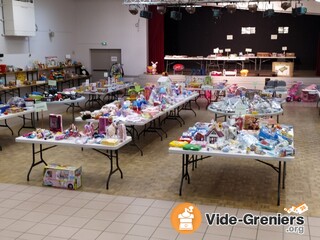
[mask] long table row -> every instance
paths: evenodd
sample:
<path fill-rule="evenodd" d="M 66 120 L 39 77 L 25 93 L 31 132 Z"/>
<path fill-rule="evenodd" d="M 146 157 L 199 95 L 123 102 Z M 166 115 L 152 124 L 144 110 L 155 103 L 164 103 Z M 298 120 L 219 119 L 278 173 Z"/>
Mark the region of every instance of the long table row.
<path fill-rule="evenodd" d="M 287 61 L 293 61 L 297 58 L 294 56 L 226 56 L 210 57 L 206 57 L 200 56 L 196 57 L 178 56 L 179 55 L 168 56 L 168 55 L 163 58 L 166 62 L 166 71 L 168 72 L 170 66 L 179 61 L 188 61 L 198 63 L 201 69 L 205 69 L 207 74 L 210 65 L 222 66 L 222 69 L 224 69 L 227 63 L 235 63 L 242 67 L 240 68 L 244 70 L 245 62 L 254 62 L 254 70 L 261 70 L 263 63 L 269 61 L 280 61 L 278 60 Z"/>

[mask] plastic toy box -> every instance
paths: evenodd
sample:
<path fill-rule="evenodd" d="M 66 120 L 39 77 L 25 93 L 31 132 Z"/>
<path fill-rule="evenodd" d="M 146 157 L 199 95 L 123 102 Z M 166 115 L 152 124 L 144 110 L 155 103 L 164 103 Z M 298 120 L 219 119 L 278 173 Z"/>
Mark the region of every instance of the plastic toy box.
<path fill-rule="evenodd" d="M 63 165 L 55 164 L 49 164 L 44 168 L 43 179 L 43 185 L 48 186 L 50 186 L 60 188 L 64 188 L 68 189 L 73 190 L 80 188 L 82 184 L 82 167 L 67 166 Z"/>

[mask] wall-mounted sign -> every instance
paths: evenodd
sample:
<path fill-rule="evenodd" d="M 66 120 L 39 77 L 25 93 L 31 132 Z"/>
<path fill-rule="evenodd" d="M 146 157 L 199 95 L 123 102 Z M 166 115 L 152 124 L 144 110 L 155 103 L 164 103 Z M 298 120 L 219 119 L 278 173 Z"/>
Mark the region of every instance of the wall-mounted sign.
<path fill-rule="evenodd" d="M 47 107 L 47 103 L 45 102 L 41 102 L 37 103 L 33 106 L 35 106 L 35 112 L 47 111 L 48 110 Z"/>
<path fill-rule="evenodd" d="M 233 35 L 227 35 L 226 38 L 228 40 L 233 40 Z"/>
<path fill-rule="evenodd" d="M 117 56 L 111 56 L 111 62 L 117 62 L 118 61 Z"/>
<path fill-rule="evenodd" d="M 272 34 L 271 36 L 271 40 L 277 40 L 277 34 Z"/>
<path fill-rule="evenodd" d="M 51 86 L 57 86 L 57 81 L 53 80 L 48 80 L 48 85 Z"/>

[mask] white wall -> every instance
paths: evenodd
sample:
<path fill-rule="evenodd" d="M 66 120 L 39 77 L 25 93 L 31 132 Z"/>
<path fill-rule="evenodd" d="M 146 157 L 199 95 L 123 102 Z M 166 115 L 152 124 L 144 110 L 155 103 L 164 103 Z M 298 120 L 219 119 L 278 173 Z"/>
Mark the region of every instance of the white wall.
<path fill-rule="evenodd" d="M 134 16 L 129 13 L 128 6 L 123 5 L 123 0 L 76 0 L 76 17 L 77 21 L 76 28 L 76 54 L 77 58 L 82 60 L 84 65 L 89 69 L 91 69 L 90 60 L 90 49 L 97 49 L 101 48 L 106 49 L 121 49 L 122 55 L 121 57 L 125 75 L 137 76 L 145 71 L 147 64 L 147 20 L 139 17 L 139 14 Z M 107 42 L 107 46 L 102 46 L 101 42 Z"/>
<path fill-rule="evenodd" d="M 26 38 L 24 37 L 4 37 L 2 24 L 0 24 L 0 53 L 4 53 L 4 58 L 0 59 L 0 63 L 23 68 L 31 64 L 36 60 L 44 62 L 46 56 L 57 56 L 61 62 L 64 60 L 66 54 L 71 54 L 72 59 L 80 61 L 91 71 L 90 60 L 90 48 L 122 49 L 122 61 L 126 75 L 136 76 L 144 72 L 147 65 L 147 20 L 141 19 L 138 15 L 134 16 L 128 12 L 128 7 L 122 4 L 122 0 L 35 0 L 35 16 L 38 29 L 35 37 Z M 55 34 L 51 40 L 49 37 L 49 30 L 53 31 Z M 107 46 L 101 46 L 101 41 L 107 41 Z M 0 17 L 2 20 L 2 11 L 0 11 Z"/>
<path fill-rule="evenodd" d="M 0 29 L 0 53 L 4 53 L 4 58 L 2 58 L 1 62 L 8 65 L 13 65 L 16 67 L 24 67 L 31 64 L 36 60 L 44 62 L 46 56 L 57 56 L 61 62 L 64 60 L 66 54 L 71 54 L 74 49 L 74 35 L 76 18 L 75 17 L 75 0 L 35 0 L 35 20 L 38 30 L 36 36 L 27 38 L 28 37 L 7 37 L 3 36 L 3 29 L 1 24 Z M 51 40 L 49 37 L 49 30 L 52 30 L 55 34 Z M 2 10 L 0 14 L 2 16 Z"/>

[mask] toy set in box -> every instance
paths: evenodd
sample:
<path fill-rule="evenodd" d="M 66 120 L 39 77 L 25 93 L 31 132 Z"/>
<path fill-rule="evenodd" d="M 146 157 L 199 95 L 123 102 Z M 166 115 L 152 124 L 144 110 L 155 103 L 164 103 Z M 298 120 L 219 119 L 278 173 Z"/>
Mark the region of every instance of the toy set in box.
<path fill-rule="evenodd" d="M 48 186 L 50 186 L 60 188 L 64 188 L 68 189 L 73 190 L 80 188 L 82 184 L 82 167 L 67 166 L 63 165 L 55 164 L 49 164 L 44 168 L 43 181 L 43 185 Z"/>

